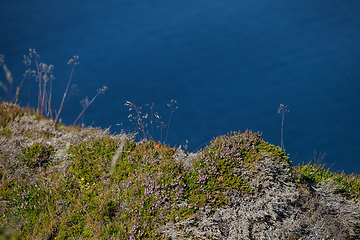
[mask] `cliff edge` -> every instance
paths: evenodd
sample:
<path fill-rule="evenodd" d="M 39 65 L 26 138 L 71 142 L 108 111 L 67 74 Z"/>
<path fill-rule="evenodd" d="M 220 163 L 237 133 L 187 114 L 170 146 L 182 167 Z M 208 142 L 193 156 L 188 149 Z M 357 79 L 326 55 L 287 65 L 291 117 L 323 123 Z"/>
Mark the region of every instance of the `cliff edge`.
<path fill-rule="evenodd" d="M 295 167 L 281 148 L 264 141 L 259 133 L 249 131 L 232 133 L 214 138 L 207 147 L 196 153 L 186 153 L 181 149 L 150 140 L 135 141 L 134 136 L 125 134 L 113 135 L 107 130 L 60 125 L 18 106 L 0 102 L 1 117 L 0 122 L 0 239 L 181 239 L 360 239 L 360 176 L 332 173 L 320 165 L 310 164 Z"/>

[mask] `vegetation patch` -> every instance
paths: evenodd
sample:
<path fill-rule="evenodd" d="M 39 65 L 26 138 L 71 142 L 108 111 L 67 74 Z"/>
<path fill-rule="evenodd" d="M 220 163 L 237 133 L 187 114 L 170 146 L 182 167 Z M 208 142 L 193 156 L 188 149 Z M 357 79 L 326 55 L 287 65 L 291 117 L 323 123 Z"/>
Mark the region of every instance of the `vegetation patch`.
<path fill-rule="evenodd" d="M 11 137 L 13 133 L 12 131 L 6 128 L 4 128 L 1 130 L 1 134 L 7 137 Z"/>
<path fill-rule="evenodd" d="M 55 151 L 54 147 L 50 146 L 46 146 L 41 143 L 34 143 L 32 146 L 21 149 L 23 154 L 20 158 L 30 167 L 36 167 L 45 166 L 49 161 L 53 152 Z"/>
<path fill-rule="evenodd" d="M 260 134 L 249 131 L 241 132 L 234 132 L 215 138 L 194 158 L 180 150 L 155 141 L 143 139 L 139 142 L 121 135 L 92 135 L 90 130 L 86 140 L 70 142 L 60 160 L 56 158 L 57 144 L 50 145 L 42 134 L 34 136 L 33 143 L 22 148 L 16 161 L 8 161 L 11 152 L 1 153 L 0 178 L 0 231 L 16 233 L 15 237 L 40 239 L 170 239 L 158 230 L 168 223 L 175 224 L 186 220 L 190 221 L 206 210 L 214 212 L 228 203 L 228 192 L 242 193 L 242 196 L 253 196 L 257 190 L 251 185 L 258 176 L 249 174 L 258 172 L 258 165 L 267 161 L 281 167 L 282 174 L 286 174 L 287 169 L 296 171 L 298 178 L 289 180 L 294 182 L 319 183 L 331 179 L 339 186 L 336 192 L 351 199 L 359 199 L 359 176 L 332 173 L 322 165 L 308 164 L 293 168 L 287 154 L 280 148 L 264 141 Z M 79 135 L 85 129 L 66 127 L 59 124 L 54 131 L 76 131 Z M 14 169 L 20 167 L 32 170 L 22 172 L 22 177 L 14 177 Z M 289 235 L 289 239 L 299 239 L 299 234 Z M 10 142 L 12 134 L 3 139 Z M 276 182 L 276 176 L 268 181 Z"/>
<path fill-rule="evenodd" d="M 8 123 L 15 119 L 18 115 L 20 117 L 24 115 L 25 113 L 19 106 L 10 104 L 5 102 L 2 102 L 0 99 L 0 124 L 2 127 L 6 127 Z"/>
<path fill-rule="evenodd" d="M 41 115 L 36 113 L 33 109 L 29 108 L 23 108 L 15 104 L 4 102 L 0 99 L 0 125 L 4 128 L 12 121 L 17 117 L 21 117 L 25 115 L 25 114 L 32 115 L 38 120 L 46 118 Z"/>
<path fill-rule="evenodd" d="M 118 157 L 114 171 L 110 171 L 112 159 L 124 139 L 109 136 L 71 146 L 68 151 L 68 161 L 71 163 L 65 175 L 59 172 L 45 168 L 47 162 L 55 152 L 54 148 L 38 142 L 22 150 L 21 159 L 30 167 L 40 169 L 41 174 L 37 180 L 30 183 L 23 179 L 18 179 L 16 183 L 3 181 L 2 186 L 3 200 L 9 201 L 11 208 L 9 212 L 21 222 L 21 235 L 38 237 L 51 235 L 57 239 L 86 237 L 87 238 L 121 238 L 148 239 L 162 237 L 154 229 L 168 221 L 178 221 L 189 217 L 207 205 L 214 207 L 226 203 L 225 190 L 237 189 L 250 194 L 251 190 L 245 179 L 241 179 L 234 169 L 243 167 L 243 163 L 250 164 L 263 153 L 264 146 L 273 149 L 260 138 L 260 134 L 248 132 L 231 134 L 214 139 L 195 160 L 193 169 L 186 169 L 183 162 L 176 159 L 176 149 L 154 141 L 141 141 L 127 140 L 121 153 Z M 1 224 L 10 224 L 11 219 L 6 216 Z M 269 153 L 280 156 L 284 152 L 275 147 L 278 153 Z"/>
<path fill-rule="evenodd" d="M 314 183 L 320 183 L 326 181 L 332 180 L 332 184 L 337 187 L 333 193 L 340 194 L 348 199 L 357 200 L 355 199 L 360 199 L 360 176 L 354 173 L 350 174 L 331 172 L 329 168 L 325 169 L 325 165 L 313 164 L 310 161 L 309 163 L 300 165 L 297 168 L 297 170 L 300 174 L 298 178 L 307 182 Z"/>
<path fill-rule="evenodd" d="M 215 138 L 202 152 L 194 162 L 193 167 L 186 177 L 188 188 L 186 188 L 185 194 L 189 200 L 193 205 L 195 209 L 199 208 L 203 208 L 207 205 L 217 206 L 225 204 L 227 200 L 225 194 L 226 191 L 235 189 L 247 193 L 253 193 L 246 179 L 241 177 L 241 172 L 250 168 L 253 163 L 261 159 L 262 155 L 266 154 L 273 158 L 278 162 L 282 162 L 287 165 L 290 164 L 286 153 L 279 148 L 264 141 L 259 133 L 252 133 L 250 130 L 243 133 L 239 132 L 232 133 Z"/>

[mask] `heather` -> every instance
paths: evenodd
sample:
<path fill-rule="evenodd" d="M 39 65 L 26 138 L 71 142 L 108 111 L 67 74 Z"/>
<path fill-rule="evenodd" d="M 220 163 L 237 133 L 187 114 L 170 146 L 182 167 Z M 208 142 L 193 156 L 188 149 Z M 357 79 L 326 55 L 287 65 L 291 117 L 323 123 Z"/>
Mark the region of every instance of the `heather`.
<path fill-rule="evenodd" d="M 184 237 L 195 239 L 231 239 L 231 232 L 210 230 L 221 220 L 216 214 L 223 211 L 227 211 L 225 215 L 229 218 L 237 214 L 233 210 L 250 203 L 242 215 L 254 218 L 256 210 L 246 211 L 256 206 L 251 201 L 269 201 L 263 206 L 271 206 L 282 201 L 292 203 L 275 211 L 274 224 L 289 221 L 285 226 L 294 226 L 290 232 L 284 230 L 282 239 L 299 239 L 313 234 L 300 227 L 296 219 L 284 217 L 297 211 L 303 217 L 301 221 L 308 229 L 323 221 L 317 214 L 316 208 L 304 206 L 314 200 L 321 202 L 320 198 L 312 196 L 308 186 L 321 186 L 316 184 L 326 184 L 332 188 L 331 193 L 351 203 L 358 204 L 359 194 L 359 176 L 333 173 L 322 165 L 308 163 L 300 166 L 293 166 L 284 150 L 263 140 L 260 133 L 255 133 L 251 131 L 233 132 L 215 138 L 203 149 L 195 153 L 184 152 L 180 147 L 172 147 L 162 143 L 146 139 L 136 140 L 134 135 L 124 134 L 115 135 L 99 128 L 68 126 L 57 124 L 43 117 L 32 110 L 3 102 L 1 102 L 1 115 L 0 176 L 1 180 L 0 219 L 2 236 L 25 239 L 178 239 Z M 360 223 L 352 220 L 349 226 L 335 229 L 345 233 L 341 236 L 355 236 Z M 318 216 L 317 222 L 308 220 L 312 216 Z M 304 211 L 297 210 L 296 205 L 303 205 Z M 253 239 L 257 239 L 256 231 L 252 230 Z M 312 200 L 304 201 L 305 195 Z M 286 228 L 282 225 L 277 225 L 279 229 Z M 270 230 L 263 226 L 265 232 Z M 299 191 L 304 193 L 298 196 Z"/>
<path fill-rule="evenodd" d="M 1 54 L 0 61 L 5 71 L 8 87 L 1 82 L 1 86 L 9 95 L 10 102 L 0 101 L 0 239 L 260 239 L 264 237 L 270 239 L 355 239 L 360 236 L 360 179 L 358 175 L 332 172 L 323 165 L 311 162 L 297 166 L 293 165 L 284 149 L 283 130 L 286 107 L 282 103 L 277 111 L 282 115 L 281 136 L 281 148 L 263 140 L 260 133 L 249 130 L 234 132 L 215 137 L 202 149 L 197 152 L 185 152 L 187 146 L 170 146 L 166 144 L 172 116 L 176 108 L 176 99 L 169 102 L 170 114 L 167 126 L 154 108 L 154 104 L 148 106 L 149 113 L 127 100 L 125 104 L 129 109 L 129 119 L 134 127 L 133 131 L 111 134 L 110 130 L 76 125 L 83 117 L 85 111 L 98 95 L 104 93 L 107 87 L 100 88 L 90 102 L 87 97 L 81 101 L 83 109 L 70 127 L 62 123 L 59 117 L 69 96 L 75 92 L 77 86 L 69 87 L 79 57 L 75 56 L 68 62 L 72 67 L 68 82 L 58 110 L 53 108 L 52 97 L 53 66 L 42 63 L 35 49 L 30 49 L 29 56 L 24 56 L 24 62 L 27 68 L 23 80 L 16 90 L 16 96 L 11 95 L 13 80 Z M 17 105 L 20 90 L 25 80 L 35 79 L 38 85 L 38 105 L 36 109 Z M 154 127 L 160 130 L 160 141 L 154 140 Z M 33 70 L 30 63 L 35 63 Z"/>

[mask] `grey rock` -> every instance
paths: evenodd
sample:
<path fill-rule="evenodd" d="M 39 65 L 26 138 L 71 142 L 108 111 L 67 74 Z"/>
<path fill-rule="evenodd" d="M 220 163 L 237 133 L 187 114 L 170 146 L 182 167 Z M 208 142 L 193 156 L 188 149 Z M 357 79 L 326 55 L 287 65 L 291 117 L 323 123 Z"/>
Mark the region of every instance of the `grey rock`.
<path fill-rule="evenodd" d="M 360 222 L 360 203 L 347 200 L 341 196 L 334 194 L 334 188 L 330 182 L 314 185 L 310 185 L 296 181 L 294 169 L 287 167 L 280 163 L 275 162 L 272 158 L 265 156 L 251 168 L 238 174 L 247 179 L 255 193 L 250 194 L 233 191 L 226 192 L 228 201 L 226 205 L 215 209 L 207 207 L 194 216 L 190 218 L 176 222 L 168 222 L 158 228 L 159 232 L 173 240 L 188 239 L 225 239 L 229 240 L 252 239 L 351 239 L 360 239 L 359 233 L 353 227 Z M 194 156 L 190 155 L 183 160 L 186 166 L 191 167 Z"/>

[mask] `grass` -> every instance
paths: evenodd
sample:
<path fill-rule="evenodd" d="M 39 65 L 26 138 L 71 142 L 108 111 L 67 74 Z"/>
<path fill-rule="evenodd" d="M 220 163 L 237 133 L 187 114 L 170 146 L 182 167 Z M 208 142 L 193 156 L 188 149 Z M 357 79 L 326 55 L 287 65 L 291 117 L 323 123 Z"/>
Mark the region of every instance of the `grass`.
<path fill-rule="evenodd" d="M 154 105 L 149 105 L 151 114 L 142 114 L 141 109 L 131 102 L 127 102 L 135 128 L 143 136 L 138 141 L 125 135 L 95 134 L 87 134 L 86 140 L 64 142 L 54 137 L 74 133 L 79 136 L 85 129 L 57 124 L 53 130 L 41 129 L 34 131 L 23 130 L 19 126 L 24 123 L 21 119 L 26 116 L 30 116 L 38 122 L 47 121 L 43 114 L 51 113 L 49 103 L 51 98 L 49 88 L 39 83 L 39 102 L 36 110 L 0 101 L 0 178 L 0 239 L 169 239 L 156 230 L 169 221 L 176 222 L 193 217 L 205 208 L 215 209 L 227 204 L 227 191 L 236 191 L 246 195 L 254 194 L 248 180 L 242 173 L 251 169 L 266 156 L 296 172 L 294 181 L 299 180 L 305 183 L 314 183 L 331 182 L 336 188 L 335 193 L 354 200 L 360 199 L 360 179 L 358 175 L 332 172 L 323 165 L 309 163 L 296 166 L 292 165 L 283 147 L 275 146 L 262 140 L 260 133 L 250 131 L 234 132 L 214 138 L 203 150 L 198 153 L 189 166 L 188 157 L 190 153 L 180 158 L 179 150 L 165 144 L 169 130 L 170 122 L 176 100 L 170 103 L 171 112 L 164 142 L 156 142 L 153 135 L 154 119 L 158 120 L 161 130 L 165 128 L 160 116 L 154 110 Z M 147 130 L 147 125 L 143 119 L 150 118 L 151 134 Z M 67 86 L 56 120 L 59 115 L 66 98 Z M 87 104 L 75 123 L 98 94 L 105 90 L 101 91 Z M 13 145 L 14 151 L 9 151 L 1 146 Z M 295 235 L 288 239 L 299 239 Z"/>
<path fill-rule="evenodd" d="M 169 221 L 177 222 L 194 216 L 203 209 L 209 207 L 214 209 L 227 203 L 226 191 L 233 190 L 252 195 L 252 190 L 247 179 L 241 177 L 241 172 L 251 168 L 265 154 L 288 167 L 292 166 L 284 150 L 266 142 L 261 137 L 260 133 L 246 132 L 234 132 L 215 138 L 198 154 L 190 169 L 177 155 L 178 150 L 156 141 L 143 139 L 137 142 L 133 139 L 110 135 L 94 137 L 87 141 L 68 145 L 65 161 L 67 166 L 65 171 L 56 157 L 61 150 L 57 145 L 48 145 L 45 135 L 24 136 L 24 140 L 31 139 L 34 143 L 26 147 L 22 147 L 20 153 L 14 157 L 1 156 L 3 162 L 0 168 L 0 192 L 1 200 L 0 223 L 3 228 L 11 229 L 23 239 L 35 239 L 39 238 L 56 239 L 168 239 L 155 229 Z M 301 181 L 318 183 L 332 178 L 339 188 L 337 192 L 351 199 L 360 199 L 359 191 L 360 181 L 358 176 L 332 173 L 322 165 L 308 163 L 295 167 Z M 1 103 L 1 122 L 9 122 L 16 118 L 15 114 L 37 114 L 28 110 L 22 109 L 15 105 Z M 4 125 L 1 134 L 3 143 L 10 141 L 12 136 Z M 14 175 L 14 169 L 24 169 L 23 174 Z M 67 131 L 81 131 L 75 129 Z"/>
<path fill-rule="evenodd" d="M 22 238 L 79 239 L 77 238 L 116 239 L 167 239 L 155 230 L 167 221 L 178 221 L 191 217 L 205 207 L 215 208 L 226 204 L 226 190 L 236 189 L 247 194 L 252 192 L 246 180 L 238 177 L 235 170 L 245 164 L 249 166 L 266 151 L 278 161 L 289 164 L 286 154 L 281 149 L 263 141 L 258 133 L 247 131 L 233 133 L 215 138 L 194 161 L 193 168 L 189 169 L 185 164 L 176 157 L 177 149 L 155 141 L 143 139 L 139 142 L 121 137 L 112 136 L 100 137 L 92 140 L 68 146 L 66 162 L 69 164 L 66 171 L 61 170 L 55 157 L 59 148 L 40 141 L 35 141 L 32 145 L 22 148 L 13 164 L 2 165 L 0 174 L 2 210 L 0 222 L 3 227 L 12 227 Z M 28 169 L 27 174 L 14 176 L 12 175 L 14 167 Z M 117 153 L 117 158 L 114 165 L 113 157 Z"/>
<path fill-rule="evenodd" d="M 12 122 L 15 118 L 24 116 L 25 114 L 32 115 L 33 115 L 35 119 L 39 120 L 42 119 L 47 119 L 42 115 L 38 114 L 34 109 L 26 107 L 21 107 L 17 105 L 1 101 L 1 98 L 0 100 L 0 126 L 3 127 L 3 131 L 9 131 L 4 128 L 8 125 L 8 123 Z"/>
<path fill-rule="evenodd" d="M 160 143 L 166 143 L 169 131 L 172 115 L 174 111 L 178 108 L 176 105 L 177 101 L 173 99 L 167 105 L 170 109 L 170 114 L 168 123 L 167 128 L 163 121 L 161 116 L 156 112 L 154 112 L 154 103 L 144 105 L 150 108 L 150 113 L 147 112 L 143 113 L 142 110 L 142 106 L 138 107 L 132 102 L 126 100 L 125 106 L 129 107 L 129 112 L 132 112 L 128 116 L 129 120 L 134 126 L 134 130 L 136 135 L 142 135 L 142 137 L 139 137 L 139 140 L 154 140 L 154 126 L 157 122 L 159 124 L 155 127 L 160 130 Z M 147 129 L 149 126 L 145 119 L 150 119 L 150 123 L 151 133 L 149 133 Z M 166 127 L 166 132 L 165 139 L 163 142 L 163 131 Z M 121 123 L 117 125 L 122 125 Z M 154 120 L 155 117 L 155 122 Z"/>
<path fill-rule="evenodd" d="M 284 125 L 284 121 L 285 113 L 289 111 L 285 105 L 284 104 L 280 104 L 280 107 L 278 109 L 278 114 L 281 114 L 282 118 L 281 133 L 281 148 L 284 149 L 285 149 L 284 144 L 283 131 Z"/>
<path fill-rule="evenodd" d="M 12 100 L 12 92 L 13 78 L 5 63 L 3 54 L 0 54 L 0 65 L 2 65 L 5 72 L 8 84 L 7 85 L 0 80 L 0 87 L 9 95 L 9 102 L 17 104 L 20 90 L 25 80 L 28 79 L 28 107 L 30 103 L 30 80 L 32 77 L 38 82 L 38 101 L 36 111 L 39 115 L 43 115 L 47 118 L 53 119 L 53 112 L 55 113 L 54 118 L 55 123 L 62 120 L 59 117 L 69 96 L 73 94 L 77 91 L 77 86 L 72 84 L 71 91 L 69 94 L 70 85 L 73 75 L 75 67 L 79 64 L 79 56 L 76 55 L 71 59 L 68 62 L 72 67 L 68 82 L 61 102 L 58 111 L 53 111 L 52 100 L 52 84 L 55 79 L 53 72 L 55 67 L 51 64 L 50 65 L 40 62 L 40 56 L 35 49 L 30 48 L 28 56 L 24 55 L 24 59 L 23 61 L 27 68 L 24 74 L 24 77 L 20 84 L 16 89 L 16 95 Z M 103 85 L 103 88 L 100 88 L 94 98 L 90 102 L 85 100 L 85 106 L 83 106 L 83 110 L 76 119 L 73 124 L 75 125 L 79 118 L 83 115 L 85 111 L 98 95 L 106 91 L 107 87 Z M 31 69 L 33 62 L 35 66 L 35 69 Z"/>
<path fill-rule="evenodd" d="M 286 153 L 280 148 L 265 142 L 259 133 L 245 132 L 230 133 L 216 138 L 196 157 L 190 170 L 176 158 L 176 149 L 151 140 L 137 141 L 120 137 L 108 136 L 70 146 L 67 152 L 68 156 L 66 160 L 69 164 L 67 171 L 60 171 L 57 163 L 54 159 L 57 149 L 42 142 L 35 143 L 28 147 L 22 149 L 16 168 L 29 168 L 36 178 L 29 182 L 29 178 L 21 175 L 11 181 L 11 166 L 1 167 L 1 192 L 3 207 L 0 225 L 19 229 L 18 234 L 23 238 L 76 239 L 81 238 L 96 239 L 167 239 L 155 230 L 161 225 L 168 221 L 176 222 L 193 216 L 200 210 L 206 207 L 214 208 L 226 204 L 226 191 L 234 189 L 249 195 L 253 192 L 246 179 L 240 178 L 239 170 L 249 168 L 265 154 L 270 155 L 274 160 L 287 166 L 291 165 Z M 299 179 L 310 182 L 319 182 L 331 178 L 344 187 L 339 193 L 359 199 L 359 176 L 332 173 L 321 166 L 309 163 L 298 167 Z M 121 147 L 113 170 L 112 159 Z"/>
<path fill-rule="evenodd" d="M 346 174 L 343 172 L 339 173 L 333 172 L 328 168 L 325 168 L 324 164 L 315 164 L 310 161 L 306 164 L 304 164 L 297 166 L 298 171 L 300 174 L 298 179 L 304 180 L 311 183 L 319 183 L 331 180 L 332 184 L 336 187 L 335 193 L 340 194 L 349 199 L 356 200 L 360 199 L 360 176 L 357 174 L 351 173 L 353 174 Z"/>
<path fill-rule="evenodd" d="M 10 229 L 23 239 L 47 238 L 52 239 L 169 239 L 155 230 L 168 221 L 177 222 L 194 216 L 203 209 L 209 207 L 213 209 L 226 204 L 227 200 L 225 192 L 229 190 L 241 191 L 245 194 L 252 194 L 252 190 L 248 183 L 248 179 L 241 178 L 241 171 L 249 169 L 266 153 L 277 162 L 288 166 L 292 166 L 284 150 L 266 142 L 261 137 L 260 133 L 246 132 L 234 132 L 215 138 L 194 159 L 192 169 L 177 157 L 177 149 L 155 141 L 143 139 L 139 142 L 119 136 L 95 137 L 91 140 L 75 144 L 70 144 L 66 152 L 66 162 L 68 166 L 65 171 L 59 166 L 63 163 L 56 161 L 55 157 L 60 148 L 46 144 L 46 138 L 40 137 L 45 141 L 35 141 L 32 145 L 22 148 L 15 165 L 2 164 L 0 174 L 1 181 L 0 192 L 2 206 L 0 214 L 0 225 Z M 341 187 L 338 193 L 354 199 L 359 199 L 359 185 L 360 181 L 358 176 L 332 173 L 319 165 L 309 163 L 296 167 L 300 181 L 317 183 L 331 178 Z M 27 174 L 12 176 L 14 168 L 28 169 Z M 10 113 L 12 108 L 21 113 L 15 105 L 5 105 Z M 3 139 L 11 139 L 6 133 L 2 133 Z M 11 115 L 2 115 L 6 118 Z"/>

